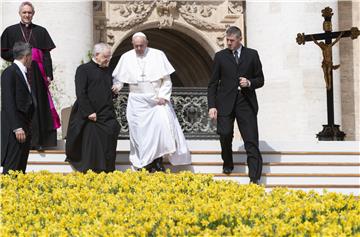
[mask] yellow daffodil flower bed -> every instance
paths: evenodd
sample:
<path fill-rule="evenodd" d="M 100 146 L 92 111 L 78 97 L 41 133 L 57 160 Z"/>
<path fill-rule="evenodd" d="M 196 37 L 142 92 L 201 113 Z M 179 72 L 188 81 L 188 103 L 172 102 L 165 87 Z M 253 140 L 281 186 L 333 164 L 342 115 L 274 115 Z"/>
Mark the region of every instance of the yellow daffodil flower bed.
<path fill-rule="evenodd" d="M 0 235 L 5 236 L 219 236 L 223 235 L 228 236 L 360 236 L 360 205 L 357 197 L 333 193 L 319 194 L 315 192 L 293 191 L 283 188 L 276 188 L 266 193 L 264 187 L 255 185 L 240 185 L 236 182 L 224 181 L 215 181 L 212 176 L 193 174 L 189 172 L 173 174 L 121 171 L 108 174 L 83 173 L 57 174 L 45 172 L 22 174 L 0 175 L 1 194 Z"/>

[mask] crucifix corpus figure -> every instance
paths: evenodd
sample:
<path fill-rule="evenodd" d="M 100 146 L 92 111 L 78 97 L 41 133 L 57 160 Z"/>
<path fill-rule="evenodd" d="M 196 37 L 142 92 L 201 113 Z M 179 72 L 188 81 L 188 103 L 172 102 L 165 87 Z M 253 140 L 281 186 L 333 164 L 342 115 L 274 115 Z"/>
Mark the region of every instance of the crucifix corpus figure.
<path fill-rule="evenodd" d="M 323 56 L 322 67 L 324 73 L 324 77 L 326 85 L 326 87 L 329 91 L 331 89 L 332 81 L 332 71 L 337 69 L 341 66 L 339 65 L 333 65 L 332 56 L 332 48 L 336 43 L 340 41 L 344 32 L 341 32 L 339 36 L 337 37 L 335 41 L 330 44 L 326 44 L 325 42 L 321 42 L 317 41 L 311 34 L 312 41 L 321 48 Z"/>

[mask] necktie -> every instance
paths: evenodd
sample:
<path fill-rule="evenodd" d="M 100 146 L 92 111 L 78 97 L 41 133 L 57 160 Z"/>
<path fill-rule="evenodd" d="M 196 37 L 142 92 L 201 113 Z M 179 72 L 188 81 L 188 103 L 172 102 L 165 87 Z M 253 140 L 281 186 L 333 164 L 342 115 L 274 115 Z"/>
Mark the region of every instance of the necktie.
<path fill-rule="evenodd" d="M 25 76 L 26 74 L 26 79 L 30 88 L 31 88 L 31 77 L 28 71 L 27 73 L 26 71 Z"/>
<path fill-rule="evenodd" d="M 238 50 L 234 51 L 234 55 L 236 63 L 238 64 L 239 62 L 238 51 L 236 51 Z"/>

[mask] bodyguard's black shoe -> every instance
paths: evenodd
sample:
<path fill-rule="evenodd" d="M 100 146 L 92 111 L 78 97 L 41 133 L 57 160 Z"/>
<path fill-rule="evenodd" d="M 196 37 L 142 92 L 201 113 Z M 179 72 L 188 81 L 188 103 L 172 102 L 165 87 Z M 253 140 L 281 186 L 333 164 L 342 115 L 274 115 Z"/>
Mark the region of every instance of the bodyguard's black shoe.
<path fill-rule="evenodd" d="M 161 157 L 156 159 L 155 160 L 155 167 L 156 171 L 165 172 L 166 170 L 163 164 L 163 158 Z"/>
<path fill-rule="evenodd" d="M 223 172 L 224 174 L 228 174 L 228 175 L 232 173 L 233 169 L 232 167 L 223 167 Z"/>
<path fill-rule="evenodd" d="M 32 145 L 31 150 L 43 151 L 46 149 L 42 146 L 33 146 Z"/>
<path fill-rule="evenodd" d="M 250 184 L 254 184 L 258 185 L 259 184 L 259 180 L 255 179 L 250 179 Z"/>

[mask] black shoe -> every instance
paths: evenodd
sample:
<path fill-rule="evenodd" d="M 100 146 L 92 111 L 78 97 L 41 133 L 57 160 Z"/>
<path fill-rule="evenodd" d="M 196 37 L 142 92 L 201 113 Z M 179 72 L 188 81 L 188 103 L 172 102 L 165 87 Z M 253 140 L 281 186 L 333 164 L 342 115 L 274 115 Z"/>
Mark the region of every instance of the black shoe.
<path fill-rule="evenodd" d="M 161 157 L 156 159 L 155 160 L 155 167 L 156 171 L 165 172 L 166 170 L 163 164 L 163 158 Z"/>
<path fill-rule="evenodd" d="M 46 149 L 44 147 L 40 146 L 33 146 L 32 145 L 31 150 L 43 151 Z"/>
<path fill-rule="evenodd" d="M 254 184 L 259 185 L 259 180 L 258 179 L 250 178 L 250 184 Z"/>
<path fill-rule="evenodd" d="M 156 172 L 156 168 L 155 167 L 154 162 L 151 163 L 143 167 L 144 168 L 150 173 L 152 173 Z"/>
<path fill-rule="evenodd" d="M 233 169 L 233 167 L 223 167 L 223 173 L 228 175 L 232 173 Z"/>

